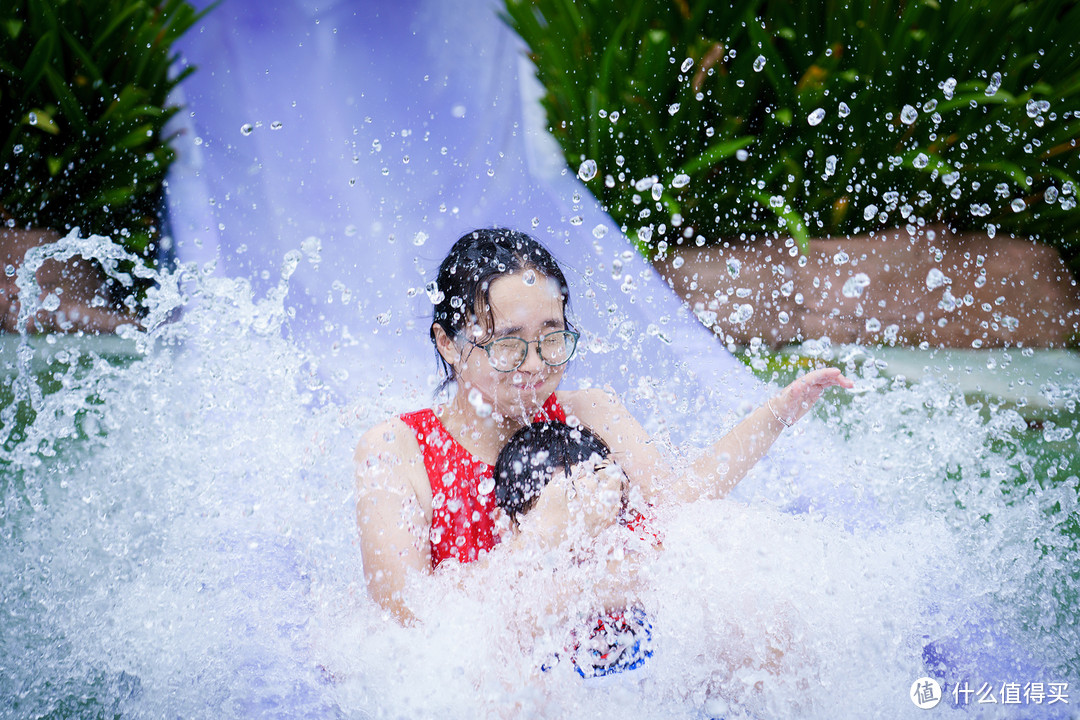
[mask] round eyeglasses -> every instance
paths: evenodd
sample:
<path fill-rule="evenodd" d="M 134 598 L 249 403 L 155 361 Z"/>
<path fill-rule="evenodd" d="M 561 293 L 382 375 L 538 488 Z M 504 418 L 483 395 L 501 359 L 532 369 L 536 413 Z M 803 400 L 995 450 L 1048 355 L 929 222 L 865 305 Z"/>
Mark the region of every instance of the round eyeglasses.
<path fill-rule="evenodd" d="M 500 338 L 484 344 L 469 341 L 472 345 L 483 349 L 487 354 L 491 365 L 497 372 L 511 372 L 518 369 L 524 362 L 528 354 L 529 345 L 535 344 L 540 358 L 547 366 L 562 366 L 574 356 L 580 334 L 569 330 L 560 330 L 542 336 L 539 340 L 530 342 L 522 338 L 511 336 Z"/>

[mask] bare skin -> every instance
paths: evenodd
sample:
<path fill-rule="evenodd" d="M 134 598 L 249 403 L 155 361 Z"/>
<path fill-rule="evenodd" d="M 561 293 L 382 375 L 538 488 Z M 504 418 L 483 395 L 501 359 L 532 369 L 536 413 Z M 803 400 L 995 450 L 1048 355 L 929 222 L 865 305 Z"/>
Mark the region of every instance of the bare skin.
<path fill-rule="evenodd" d="M 810 372 L 771 398 L 771 408 L 764 404 L 718 441 L 688 471 L 676 475 L 651 438 L 614 395 L 599 389 L 556 392 L 560 405 L 606 442 L 630 483 L 650 505 L 725 496 L 764 455 L 786 426 L 776 416 L 790 423 L 804 416 L 828 386 L 852 387 L 853 383 L 835 368 Z M 395 417 L 366 432 L 355 450 L 358 525 L 366 580 L 370 596 L 402 623 L 413 618 L 401 595 L 406 579 L 411 572 L 431 573 L 430 533 L 432 492 L 416 437 L 401 420 Z M 532 344 L 523 365 L 512 373 L 499 373 L 492 368 L 484 351 L 459 337 L 455 343 L 437 324 L 434 328 L 438 352 L 456 370 L 457 390 L 450 402 L 435 411 L 452 436 L 479 459 L 492 464 L 510 436 L 528 422 L 558 386 L 566 367 L 546 366 Z M 479 343 L 510 335 L 532 340 L 565 327 L 562 297 L 555 282 L 539 274 L 531 284 L 520 275 L 502 275 L 489 285 L 494 327 L 468 326 L 462 335 Z"/>

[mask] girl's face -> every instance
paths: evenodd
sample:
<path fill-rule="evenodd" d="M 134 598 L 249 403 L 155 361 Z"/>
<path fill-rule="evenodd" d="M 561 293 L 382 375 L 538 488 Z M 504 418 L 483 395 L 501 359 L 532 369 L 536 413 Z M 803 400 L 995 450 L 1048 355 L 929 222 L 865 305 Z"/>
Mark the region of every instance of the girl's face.
<path fill-rule="evenodd" d="M 556 280 L 527 269 L 523 272 L 498 277 L 489 286 L 489 297 L 493 327 L 486 327 L 486 321 L 469 324 L 460 337 L 460 358 L 454 365 L 460 392 L 464 392 L 472 404 L 484 412 L 484 404 L 499 415 L 528 423 L 558 386 L 567 366 L 549 366 L 539 356 L 536 341 L 548 333 L 566 329 L 563 297 Z M 529 341 L 528 353 L 519 368 L 509 372 L 500 372 L 493 368 L 484 349 L 469 342 L 482 344 L 512 336 Z"/>
<path fill-rule="evenodd" d="M 556 470 L 550 482 L 544 487 L 532 508 L 518 515 L 519 528 L 546 528 L 557 540 L 584 532 L 591 537 L 614 525 L 626 504 L 627 478 L 619 466 L 609 459 L 590 459 L 578 463 L 568 470 Z"/>

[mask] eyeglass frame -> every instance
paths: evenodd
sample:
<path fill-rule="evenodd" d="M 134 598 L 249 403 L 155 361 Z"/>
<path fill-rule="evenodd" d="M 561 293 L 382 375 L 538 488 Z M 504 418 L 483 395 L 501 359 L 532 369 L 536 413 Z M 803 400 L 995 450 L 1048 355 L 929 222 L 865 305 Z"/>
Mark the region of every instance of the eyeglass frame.
<path fill-rule="evenodd" d="M 576 356 L 579 341 L 581 334 L 576 331 L 567 329 L 553 331 L 542 336 L 538 340 L 529 341 L 517 336 L 506 336 L 491 340 L 483 344 L 470 340 L 466 340 L 470 345 L 483 349 L 487 355 L 489 363 L 496 372 L 509 373 L 518 370 L 528 358 L 530 345 L 536 345 L 538 356 L 547 367 L 560 367 L 566 364 Z M 512 369 L 502 370 L 493 365 L 490 348 L 495 344 L 507 340 L 518 340 L 526 344 L 526 349 L 520 361 Z M 540 343 L 547 338 L 556 334 L 568 334 L 574 338 L 574 347 L 566 359 L 558 363 L 549 362 L 542 354 Z"/>

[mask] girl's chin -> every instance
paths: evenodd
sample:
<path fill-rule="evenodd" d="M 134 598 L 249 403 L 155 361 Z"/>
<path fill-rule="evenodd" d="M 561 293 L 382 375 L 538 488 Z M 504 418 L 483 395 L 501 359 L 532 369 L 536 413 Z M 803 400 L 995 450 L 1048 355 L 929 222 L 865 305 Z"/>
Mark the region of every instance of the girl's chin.
<path fill-rule="evenodd" d="M 543 406 L 543 401 L 547 398 L 530 397 L 523 397 L 504 404 L 499 405 L 494 408 L 494 412 L 504 417 L 530 422 L 535 415 L 539 413 Z"/>

